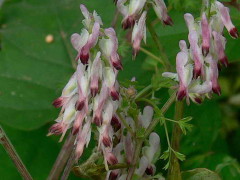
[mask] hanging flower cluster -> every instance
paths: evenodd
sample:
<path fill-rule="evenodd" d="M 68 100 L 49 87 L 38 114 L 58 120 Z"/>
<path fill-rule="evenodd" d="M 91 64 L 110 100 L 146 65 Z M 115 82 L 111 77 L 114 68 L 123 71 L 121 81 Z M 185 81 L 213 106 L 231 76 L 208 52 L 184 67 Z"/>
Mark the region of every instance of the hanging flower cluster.
<path fill-rule="evenodd" d="M 115 157 L 112 153 L 112 140 L 113 128 L 111 124 L 112 119 L 118 107 L 119 101 L 119 86 L 116 79 L 119 70 L 123 68 L 119 56 L 117 52 L 118 48 L 118 41 L 115 32 L 113 28 L 102 29 L 101 27 L 103 24 L 101 19 L 96 12 L 90 13 L 84 5 L 80 5 L 81 12 L 85 18 L 82 22 L 84 26 L 80 34 L 74 33 L 71 37 L 71 41 L 73 46 L 77 52 L 76 60 L 78 64 L 76 70 L 63 90 L 62 95 L 53 102 L 53 105 L 58 108 L 61 107 L 61 111 L 56 123 L 49 130 L 49 135 L 53 134 L 58 135 L 62 134 L 61 141 L 68 129 L 72 127 L 72 134 L 77 135 L 76 142 L 76 161 L 82 154 L 85 146 L 87 146 L 90 140 L 92 122 L 98 126 L 99 136 L 99 146 L 103 153 L 106 160 L 109 164 L 114 164 L 117 162 Z"/>
<path fill-rule="evenodd" d="M 133 28 L 132 35 L 132 40 L 131 40 L 133 48 L 133 54 L 135 57 L 140 48 L 140 44 L 143 39 L 146 44 L 146 23 L 145 25 L 147 11 L 143 11 L 144 7 L 148 4 L 147 3 L 151 4 L 157 16 L 161 21 L 163 24 L 168 25 L 173 25 L 173 22 L 169 15 L 168 15 L 166 6 L 163 0 L 117 0 L 113 1 L 115 2 L 119 11 L 123 16 L 124 18 L 122 21 L 122 25 L 123 29 Z"/>
<path fill-rule="evenodd" d="M 149 136 L 143 147 L 141 147 L 142 150 L 139 158 L 140 160 L 137 165 L 134 175 L 142 179 L 151 179 L 151 176 L 153 176 L 156 170 L 156 168 L 154 164 L 157 160 L 160 153 L 160 139 L 158 135 L 153 131 Z M 113 154 L 115 155 L 116 159 L 119 163 L 131 164 L 133 160 L 135 149 L 135 143 L 133 135 L 129 131 L 125 131 L 125 126 L 116 120 L 119 118 L 115 115 L 115 120 L 112 120 L 113 127 L 121 127 L 115 130 L 113 137 L 115 138 L 116 145 L 114 145 L 113 150 Z M 152 121 L 153 114 L 153 110 L 151 106 L 146 106 L 143 111 L 143 113 L 140 113 L 138 117 L 138 124 L 136 125 L 133 119 L 121 113 L 121 115 L 125 120 L 128 126 L 135 132 L 137 131 L 137 128 L 142 128 L 146 129 Z M 106 179 L 113 180 L 126 180 L 128 172 L 126 167 L 125 169 L 119 169 L 108 171 Z"/>
<path fill-rule="evenodd" d="M 206 4 L 206 12 L 203 12 L 199 21 L 194 19 L 192 15 L 188 13 L 184 15 L 185 20 L 189 31 L 188 38 L 190 46 L 188 49 L 185 41 L 181 40 L 179 44 L 181 51 L 177 54 L 176 61 L 176 66 L 177 74 L 165 72 L 163 76 L 172 78 L 179 82 L 179 88 L 177 94 L 178 100 L 182 100 L 185 96 L 187 98 L 187 102 L 189 102 L 189 98 L 193 101 L 200 104 L 205 96 L 209 97 L 209 95 L 213 92 L 219 95 L 221 94 L 221 89 L 218 82 L 218 72 L 221 67 L 228 65 L 228 60 L 225 53 L 226 38 L 222 35 L 224 26 L 225 26 L 229 33 L 233 38 L 238 38 L 238 32 L 235 26 L 232 24 L 229 13 L 229 9 L 221 3 L 217 1 L 215 1 L 210 4 Z"/>

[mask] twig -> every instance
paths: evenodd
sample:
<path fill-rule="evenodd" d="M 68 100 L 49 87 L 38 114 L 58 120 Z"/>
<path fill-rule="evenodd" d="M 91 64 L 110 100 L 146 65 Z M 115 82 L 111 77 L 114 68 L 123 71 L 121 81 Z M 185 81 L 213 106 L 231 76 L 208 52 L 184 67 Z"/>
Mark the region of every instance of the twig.
<path fill-rule="evenodd" d="M 69 158 L 66 166 L 65 167 L 64 171 L 62 175 L 61 180 L 67 180 L 74 164 L 75 162 L 75 148 L 73 148 L 71 154 L 70 158 Z"/>
<path fill-rule="evenodd" d="M 181 177 L 180 167 L 178 159 L 175 154 L 171 151 L 170 162 L 168 172 L 168 180 L 179 180 L 183 179 Z M 179 149 L 180 144 L 181 130 L 178 124 L 174 124 L 171 141 L 171 147 L 174 151 L 178 151 Z M 177 121 L 181 119 L 182 119 L 183 115 L 183 102 L 177 101 L 175 107 L 175 118 L 173 118 Z"/>
<path fill-rule="evenodd" d="M 72 133 L 69 133 L 69 134 L 56 160 L 48 177 L 48 180 L 58 180 L 70 155 L 73 149 L 74 145 L 75 137 L 77 136 L 73 136 Z"/>
<path fill-rule="evenodd" d="M 28 171 L 20 158 L 15 149 L 8 138 L 4 131 L 2 127 L 0 125 L 0 142 L 3 146 L 6 151 L 12 160 L 16 167 L 18 171 L 25 180 L 31 180 L 33 179 Z"/>
<path fill-rule="evenodd" d="M 135 100 L 138 101 L 136 100 L 145 94 L 145 93 L 152 89 L 152 84 L 151 84 L 147 86 L 136 95 Z"/>
<path fill-rule="evenodd" d="M 141 47 L 140 46 L 140 51 L 141 51 L 149 56 L 154 59 L 158 61 L 163 65 L 165 66 L 165 65 L 164 61 L 160 58 L 154 55 L 154 54 L 147 50 Z"/>
<path fill-rule="evenodd" d="M 111 24 L 112 27 L 115 28 L 119 15 L 119 12 L 117 8 L 116 8 L 115 12 L 114 17 Z"/>

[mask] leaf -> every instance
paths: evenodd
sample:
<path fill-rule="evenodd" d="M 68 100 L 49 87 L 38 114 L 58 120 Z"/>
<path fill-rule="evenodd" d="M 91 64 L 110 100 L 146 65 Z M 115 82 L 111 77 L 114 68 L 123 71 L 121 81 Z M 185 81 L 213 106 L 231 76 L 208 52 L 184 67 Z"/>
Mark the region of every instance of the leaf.
<path fill-rule="evenodd" d="M 191 131 L 193 127 L 194 126 L 188 123 L 186 123 L 192 120 L 192 117 L 187 117 L 185 118 L 184 118 L 178 121 L 178 123 L 184 135 L 186 135 L 188 129 L 188 131 Z"/>
<path fill-rule="evenodd" d="M 204 180 L 202 179 L 207 180 L 221 180 L 221 179 L 218 174 L 214 172 L 204 168 L 199 168 L 195 169 L 187 171 L 182 172 L 182 178 L 185 180 Z"/>
<path fill-rule="evenodd" d="M 178 159 L 182 161 L 184 161 L 186 159 L 184 154 L 183 154 L 179 152 L 173 151 L 173 152 Z"/>

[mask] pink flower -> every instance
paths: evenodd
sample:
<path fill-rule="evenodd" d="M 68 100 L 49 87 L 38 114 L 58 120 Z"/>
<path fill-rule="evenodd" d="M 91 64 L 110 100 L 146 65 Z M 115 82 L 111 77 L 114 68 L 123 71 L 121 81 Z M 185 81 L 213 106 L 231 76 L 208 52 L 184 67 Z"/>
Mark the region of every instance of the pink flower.
<path fill-rule="evenodd" d="M 99 32 L 100 28 L 100 24 L 97 22 L 95 22 L 92 29 L 92 33 L 90 35 L 89 32 L 85 29 L 83 29 L 81 35 L 74 33 L 71 37 L 71 41 L 74 48 L 78 51 L 78 56 L 77 54 L 76 60 L 80 59 L 83 64 L 87 64 L 88 62 L 89 57 L 89 53 L 90 49 L 94 47 L 96 44 L 98 40 Z"/>
<path fill-rule="evenodd" d="M 201 22 L 202 38 L 202 53 L 205 57 L 209 52 L 210 44 L 211 32 L 208 22 L 205 12 L 204 14 L 203 12 Z"/>
<path fill-rule="evenodd" d="M 228 59 L 226 55 L 225 54 L 225 50 L 224 52 L 226 40 L 225 39 L 222 35 L 215 31 L 212 32 L 214 39 L 214 49 L 218 58 L 218 59 L 221 63 L 227 67 L 228 65 Z"/>
<path fill-rule="evenodd" d="M 198 78 L 196 77 L 203 75 L 204 71 L 203 70 L 203 59 L 201 51 L 199 46 L 198 45 L 198 37 L 197 32 L 193 30 L 194 31 L 190 31 L 188 37 L 190 45 L 191 54 L 194 61 L 194 78 Z"/>
<path fill-rule="evenodd" d="M 177 54 L 176 61 L 176 68 L 178 76 L 179 84 L 179 89 L 177 93 L 177 96 L 178 100 L 182 100 L 185 96 L 188 96 L 188 85 L 190 84 L 192 77 L 192 66 L 190 65 L 186 65 L 188 61 L 188 54 L 184 52 L 180 52 Z"/>
<path fill-rule="evenodd" d="M 102 51 L 102 52 L 109 61 L 112 66 L 117 70 L 122 70 L 122 65 L 119 56 L 117 52 L 118 46 L 118 41 L 116 35 L 116 34 L 113 28 L 109 28 L 104 30 L 105 34 L 108 38 L 104 38 L 100 40 L 100 47 Z"/>
<path fill-rule="evenodd" d="M 62 92 L 62 93 L 61 97 L 58 98 L 52 103 L 54 107 L 58 108 L 64 106 L 68 101 L 71 97 L 72 96 L 77 92 L 76 74 L 77 73 L 74 73 L 67 84 L 64 88 Z"/>
<path fill-rule="evenodd" d="M 99 84 L 99 80 L 101 79 L 102 73 L 102 65 L 100 56 L 101 54 L 102 53 L 98 52 L 94 60 L 92 65 L 91 66 L 91 76 L 90 74 L 91 78 L 90 87 L 91 93 L 93 97 L 98 93 L 99 87 L 98 88 Z"/>
<path fill-rule="evenodd" d="M 173 23 L 173 22 L 170 16 L 168 15 L 166 6 L 163 0 L 153 0 L 153 7 L 155 11 L 156 14 L 161 21 L 166 25 L 171 25 L 172 27 Z"/>
<path fill-rule="evenodd" d="M 102 112 L 103 108 L 108 96 L 108 89 L 105 83 L 101 85 L 103 86 L 102 87 L 99 95 L 96 95 L 94 99 L 93 112 L 93 122 L 98 126 L 100 126 L 102 123 Z"/>
<path fill-rule="evenodd" d="M 86 70 L 85 72 L 86 66 L 81 63 L 79 63 L 77 67 L 77 72 L 76 70 L 77 76 L 78 92 L 78 94 L 79 98 L 76 104 L 76 109 L 80 111 L 81 110 L 82 110 L 84 106 L 87 110 L 88 106 L 88 88 L 89 84 L 88 73 Z"/>
<path fill-rule="evenodd" d="M 138 22 L 135 23 L 132 33 L 132 40 L 133 50 L 134 48 L 133 52 L 134 58 L 140 49 L 140 45 L 142 40 L 143 39 L 146 44 L 146 27 L 145 23 L 146 17 L 147 12 L 145 11 L 144 11 L 141 16 Z"/>
<path fill-rule="evenodd" d="M 127 29 L 133 27 L 135 22 L 136 17 L 142 10 L 146 2 L 146 0 L 130 0 L 129 4 L 127 5 L 123 5 L 125 4 L 127 0 L 118 0 L 117 2 L 117 6 L 119 11 L 124 17 L 123 22 L 122 20 L 122 25 L 123 29 Z"/>
<path fill-rule="evenodd" d="M 217 1 L 216 0 L 216 5 L 219 10 L 222 22 L 227 29 L 230 35 L 234 38 L 238 38 L 239 36 L 237 28 L 233 25 L 229 14 L 229 9 L 226 7 L 221 3 Z"/>
<path fill-rule="evenodd" d="M 91 122 L 89 118 L 88 117 L 82 129 L 79 133 L 77 137 L 77 144 L 75 153 L 76 157 L 76 161 L 80 158 L 83 152 L 85 144 L 87 147 L 90 140 L 91 134 Z"/>

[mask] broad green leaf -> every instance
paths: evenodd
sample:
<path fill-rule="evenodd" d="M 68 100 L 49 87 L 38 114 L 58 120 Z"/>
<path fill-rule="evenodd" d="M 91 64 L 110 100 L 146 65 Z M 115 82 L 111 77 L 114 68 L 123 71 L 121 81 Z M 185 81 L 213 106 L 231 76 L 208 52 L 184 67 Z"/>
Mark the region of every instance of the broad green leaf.
<path fill-rule="evenodd" d="M 196 169 L 191 170 L 183 172 L 182 173 L 182 178 L 185 180 L 221 180 L 221 179 L 218 174 L 214 172 L 204 168 L 198 168 Z"/>

